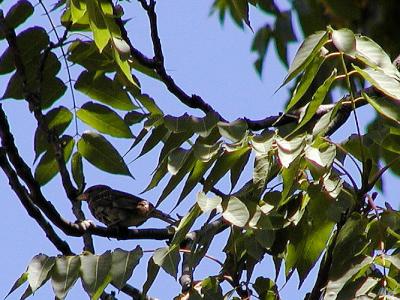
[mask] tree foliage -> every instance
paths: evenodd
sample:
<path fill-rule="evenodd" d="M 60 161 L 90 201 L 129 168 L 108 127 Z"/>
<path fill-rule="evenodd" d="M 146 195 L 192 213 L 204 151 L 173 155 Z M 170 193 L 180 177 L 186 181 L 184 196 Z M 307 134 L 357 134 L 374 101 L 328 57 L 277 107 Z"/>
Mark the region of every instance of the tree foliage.
<path fill-rule="evenodd" d="M 296 272 L 302 284 L 314 267 L 320 270 L 306 299 L 350 299 L 360 297 L 375 299 L 380 296 L 399 297 L 399 269 L 400 214 L 388 202 L 384 208 L 374 201 L 384 196 L 381 189 L 383 176 L 388 169 L 399 175 L 400 73 L 391 58 L 400 52 L 391 20 L 399 11 L 392 8 L 396 1 L 356 1 L 330 1 L 296 0 L 291 3 L 293 10 L 281 10 L 273 0 L 215 0 L 210 9 L 224 22 L 227 11 L 237 25 L 251 27 L 250 11 L 259 10 L 273 17 L 273 21 L 255 30 L 252 50 L 258 54 L 254 69 L 261 75 L 268 46 L 273 39 L 279 57 L 289 69 L 280 89 L 295 83 L 283 113 L 257 120 L 245 118 L 227 120 L 200 96 L 187 94 L 168 74 L 157 25 L 156 1 L 138 0 L 149 19 L 154 56 L 149 58 L 134 46 L 127 32 L 124 12 L 129 10 L 129 2 L 61 0 L 52 6 L 42 1 L 36 6 L 26 0 L 19 0 L 6 12 L 0 11 L 0 37 L 7 47 L 0 58 L 0 72 L 8 81 L 2 99 L 23 99 L 37 123 L 34 142 L 35 165 L 30 167 L 20 155 L 5 113 L 0 105 L 0 165 L 20 201 L 59 252 L 60 256 L 36 255 L 11 289 L 9 294 L 28 281 L 28 286 L 20 299 L 25 299 L 47 282 L 52 285 L 56 299 L 64 299 L 79 278 L 90 299 L 111 299 L 104 290 L 109 284 L 136 299 L 146 295 L 160 270 L 174 277 L 183 290 L 175 299 L 245 299 L 253 295 L 261 299 L 280 299 L 276 279 L 253 273 L 256 264 L 269 257 L 273 258 L 277 278 L 282 265 L 286 281 Z M 129 140 L 132 149 L 140 147 L 139 158 L 159 149 L 157 167 L 145 191 L 158 187 L 163 178 L 168 178 L 155 205 L 168 201 L 172 208 L 186 204 L 190 207 L 174 227 L 121 230 L 117 228 L 87 225 L 77 197 L 85 190 L 85 166 L 89 163 L 102 172 L 133 177 L 137 175 L 130 170 L 115 140 L 109 137 Z M 96 256 L 92 235 L 120 239 L 143 239 L 166 240 L 165 246 L 155 250 L 148 262 L 147 279 L 143 287 L 133 288 L 128 282 L 143 255 L 142 247 L 125 250 L 117 248 Z M 182 105 L 199 110 L 199 114 L 172 115 L 157 105 L 158 100 L 141 90 L 138 73 L 163 83 Z M 225 261 L 214 260 L 220 267 L 220 273 L 194 279 L 193 273 L 202 263 L 212 242 L 222 232 L 230 232 L 224 248 Z M 65 199 L 71 203 L 77 222 L 68 222 L 46 197 L 41 188 L 56 177 L 61 179 Z M 35 10 L 43 10 L 48 18 L 52 9 L 62 14 L 52 29 L 57 33 L 61 24 L 65 31 L 53 41 L 46 29 L 25 23 Z M 297 40 L 293 27 L 293 12 L 297 13 L 305 37 L 292 62 L 288 63 L 287 44 Z M 359 125 L 358 107 L 371 106 L 376 112 L 376 119 L 364 131 Z M 77 255 L 53 228 L 59 228 L 65 236 L 82 236 L 85 251 Z M 343 141 L 335 140 L 332 135 L 351 119 L 358 129 Z M 63 73 L 60 66 L 79 65 L 79 74 Z M 177 200 L 169 197 L 181 182 L 183 187 Z M 220 182 L 227 176 L 231 187 L 223 193 Z M 87 102 L 78 103 L 74 95 L 80 93 L 87 96 Z M 194 223 L 204 214 L 210 214 L 205 224 Z M 77 129 L 80 121 L 92 129 L 82 132 Z M 240 180 L 245 169 L 251 170 L 251 177 Z"/>

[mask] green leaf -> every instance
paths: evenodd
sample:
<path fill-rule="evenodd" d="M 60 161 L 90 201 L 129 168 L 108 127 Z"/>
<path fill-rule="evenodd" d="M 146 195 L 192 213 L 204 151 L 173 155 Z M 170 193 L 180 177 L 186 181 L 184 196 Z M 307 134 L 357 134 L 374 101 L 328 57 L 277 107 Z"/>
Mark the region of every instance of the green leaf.
<path fill-rule="evenodd" d="M 200 136 L 205 137 L 209 136 L 212 130 L 217 124 L 219 120 L 219 115 L 213 111 L 207 113 L 205 117 L 201 118 L 190 116 L 190 128 Z"/>
<path fill-rule="evenodd" d="M 195 161 L 194 156 L 192 151 L 190 151 L 189 155 L 187 155 L 183 165 L 179 170 L 177 174 L 172 176 L 168 182 L 161 195 L 157 203 L 157 206 L 171 193 L 182 180 L 187 173 L 190 172 L 194 165 Z"/>
<path fill-rule="evenodd" d="M 101 102 L 115 108 L 128 111 L 133 110 L 137 108 L 132 102 L 127 92 L 122 89 L 115 84 L 112 80 L 103 74 L 85 71 L 83 71 L 78 78 L 74 86 L 78 90 L 93 99 Z"/>
<path fill-rule="evenodd" d="M 40 55 L 41 51 L 47 47 L 49 42 L 49 37 L 46 32 L 44 28 L 37 26 L 33 26 L 21 32 L 17 36 L 16 41 L 19 52 L 19 55 L 26 69 L 25 70 L 29 85 L 37 82 L 37 73 L 40 62 Z M 0 58 L 0 74 L 5 74 L 10 72 L 15 69 L 14 58 L 11 50 L 7 48 Z M 33 87 L 37 88 L 37 86 L 31 86 Z"/>
<path fill-rule="evenodd" d="M 172 276 L 176 279 L 177 277 L 178 266 L 180 259 L 179 251 L 179 247 L 174 247 L 172 248 L 168 247 L 164 247 L 162 248 L 158 248 L 154 253 L 152 258 L 155 264 L 163 268 L 165 272 Z"/>
<path fill-rule="evenodd" d="M 227 172 L 233 168 L 238 160 L 244 155 L 248 153 L 249 147 L 245 145 L 244 147 L 231 151 L 226 150 L 221 157 L 219 157 L 207 178 L 204 184 L 204 191 L 209 191 Z"/>
<path fill-rule="evenodd" d="M 150 183 L 142 193 L 144 193 L 152 189 L 158 185 L 159 183 L 165 176 L 168 172 L 167 165 L 167 160 L 165 160 L 159 164 L 156 170 L 155 171 Z"/>
<path fill-rule="evenodd" d="M 335 145 L 331 144 L 329 146 L 323 149 L 321 149 L 311 146 L 307 146 L 304 151 L 306 160 L 316 167 L 319 168 L 323 168 L 325 169 L 330 167 L 331 166 L 336 155 L 336 149 Z"/>
<path fill-rule="evenodd" d="M 92 132 L 84 132 L 81 137 L 77 144 L 78 152 L 88 161 L 93 165 L 98 168 L 106 172 L 113 174 L 119 174 L 123 175 L 132 176 L 126 164 L 121 156 L 111 143 L 105 139 L 102 135 Z"/>
<path fill-rule="evenodd" d="M 204 175 L 214 162 L 214 160 L 210 160 L 206 162 L 204 162 L 200 160 L 196 160 L 195 164 L 190 173 L 179 198 L 178 200 L 178 204 L 190 193 L 203 177 Z"/>
<path fill-rule="evenodd" d="M 231 175 L 230 179 L 231 183 L 231 191 L 234 189 L 240 177 L 243 172 L 244 168 L 245 168 L 250 157 L 251 152 L 251 148 L 248 148 L 248 151 L 242 154 L 236 161 L 231 169 Z"/>
<path fill-rule="evenodd" d="M 159 156 L 159 163 L 164 160 L 166 156 L 170 155 L 172 151 L 176 150 L 179 147 L 185 142 L 189 140 L 189 139 L 193 134 L 193 132 L 189 131 L 181 133 L 171 133 L 165 142 Z"/>
<path fill-rule="evenodd" d="M 115 71 L 115 67 L 113 58 L 111 53 L 105 49 L 101 54 L 99 51 L 94 42 L 76 40 L 69 46 L 68 51 L 68 60 L 74 63 L 81 65 L 89 71 L 99 71 L 110 72 Z"/>
<path fill-rule="evenodd" d="M 328 32 L 324 31 L 320 31 L 307 37 L 303 42 L 297 52 L 289 68 L 288 73 L 282 85 L 282 86 L 286 84 L 290 81 L 301 72 L 302 72 L 318 53 L 328 39 Z"/>
<path fill-rule="evenodd" d="M 151 134 L 144 144 L 138 157 L 142 156 L 151 150 L 167 137 L 170 133 L 167 128 L 163 125 L 159 125 L 161 126 L 158 126 L 152 130 Z"/>
<path fill-rule="evenodd" d="M 259 299 L 268 300 L 272 300 L 279 299 L 278 290 L 277 286 L 271 279 L 262 277 L 258 277 L 255 282 L 253 286 L 258 295 L 259 295 Z"/>
<path fill-rule="evenodd" d="M 27 270 L 29 286 L 30 286 L 32 293 L 33 293 L 45 283 L 49 279 L 52 274 L 52 270 L 55 263 L 55 257 L 50 257 L 44 254 L 39 254 L 34 257 L 31 261 L 29 265 Z"/>
<path fill-rule="evenodd" d="M 234 121 L 229 123 L 221 122 L 221 121 L 217 123 L 220 134 L 224 137 L 227 138 L 233 142 L 237 142 L 243 139 L 247 131 L 248 127 L 246 121 L 242 119 L 238 119 Z"/>
<path fill-rule="evenodd" d="M 260 28 L 256 33 L 252 43 L 251 50 L 253 51 L 257 51 L 258 55 L 258 59 L 254 62 L 254 66 L 256 69 L 257 73 L 261 76 L 262 72 L 263 64 L 271 38 L 272 34 L 272 30 L 270 25 L 266 23 L 266 25 Z"/>
<path fill-rule="evenodd" d="M 179 117 L 175 117 L 170 115 L 166 115 L 164 118 L 164 124 L 166 128 L 172 132 L 177 133 L 185 132 L 186 131 L 191 130 L 190 125 L 191 125 L 190 116 L 186 113 Z"/>
<path fill-rule="evenodd" d="M 56 159 L 54 149 L 49 149 L 41 158 L 35 170 L 34 176 L 36 181 L 42 186 L 49 182 L 59 171 L 59 167 Z M 64 161 L 66 162 L 70 159 L 75 142 L 71 136 L 64 136 L 59 140 L 62 145 L 64 154 Z"/>
<path fill-rule="evenodd" d="M 291 10 L 281 11 L 276 17 L 274 32 L 275 41 L 276 49 L 278 53 L 280 60 L 284 63 L 286 67 L 288 67 L 287 48 L 289 42 L 296 41 L 296 37 L 293 28 L 292 23 L 292 19 Z"/>
<path fill-rule="evenodd" d="M 386 74 L 392 77 L 400 79 L 400 75 L 398 71 L 394 65 L 393 65 L 391 60 L 388 54 L 384 52 L 384 51 L 379 45 L 369 38 L 365 36 L 356 36 L 356 51 L 357 49 L 356 57 L 364 63 L 374 69 L 379 68 Z"/>
<path fill-rule="evenodd" d="M 53 290 L 57 299 L 61 300 L 65 299 L 69 291 L 79 277 L 80 265 L 80 260 L 79 256 L 60 256 L 55 259 L 55 264 L 53 270 L 51 279 Z"/>
<path fill-rule="evenodd" d="M 353 64 L 353 68 L 366 80 L 370 83 L 376 88 L 386 95 L 392 98 L 399 100 L 400 98 L 400 79 L 396 79 L 388 75 L 381 71 L 368 68 L 362 69 L 354 65 Z"/>
<path fill-rule="evenodd" d="M 50 77 L 52 78 L 48 78 L 44 79 L 42 84 L 40 87 L 41 102 L 40 104 L 42 109 L 46 109 L 52 106 L 56 100 L 57 100 L 63 96 L 67 89 L 66 85 L 64 83 L 60 78 L 56 77 Z"/>
<path fill-rule="evenodd" d="M 94 255 L 87 252 L 81 255 L 80 256 L 81 265 L 80 267 L 80 271 L 82 283 L 84 290 L 91 296 L 91 300 L 95 300 L 99 299 L 106 286 L 111 282 L 111 278 L 110 271 L 112 264 L 112 259 L 111 252 L 107 251 L 101 255 Z"/>
<path fill-rule="evenodd" d="M 184 164 L 189 155 L 192 153 L 191 150 L 184 149 L 180 148 L 176 148 L 178 149 L 173 150 L 168 157 L 168 163 L 167 168 L 169 172 L 173 175 L 177 174 Z"/>
<path fill-rule="evenodd" d="M 179 225 L 172 240 L 169 248 L 174 247 L 174 246 L 179 249 L 181 243 L 184 239 L 196 220 L 201 214 L 201 210 L 199 206 L 196 204 L 194 204 L 187 214 L 183 217 L 179 223 Z"/>
<path fill-rule="evenodd" d="M 400 124 L 400 105 L 394 101 L 385 97 L 371 97 L 366 94 L 367 93 L 362 92 L 362 94 L 363 98 L 367 100 L 376 111 L 385 117 L 399 124 Z"/>
<path fill-rule="evenodd" d="M 85 183 L 85 179 L 83 169 L 82 156 L 77 152 L 76 152 L 72 155 L 71 164 L 71 170 L 72 176 L 80 192 L 83 192 L 84 185 Z"/>
<path fill-rule="evenodd" d="M 116 112 L 109 108 L 103 105 L 90 102 L 86 102 L 76 113 L 78 118 L 85 123 L 102 133 L 108 134 L 114 137 L 127 138 L 132 138 L 133 136 L 129 128 L 124 121 Z"/>
<path fill-rule="evenodd" d="M 331 86 L 335 79 L 337 73 L 337 69 L 334 69 L 331 74 L 324 82 L 316 91 L 312 97 L 311 101 L 308 104 L 305 110 L 305 112 L 300 122 L 292 133 L 292 134 L 297 131 L 310 121 L 314 116 L 320 106 L 323 102 L 330 89 Z"/>
<path fill-rule="evenodd" d="M 133 126 L 131 125 L 137 124 L 141 122 L 146 118 L 146 114 L 140 113 L 141 112 L 132 111 L 130 112 L 128 112 L 124 117 L 124 119 L 125 123 L 129 126 Z"/>
<path fill-rule="evenodd" d="M 300 223 L 296 226 L 290 234 L 290 238 L 287 248 L 285 262 L 287 271 L 293 268 L 296 268 L 299 274 L 301 285 L 310 271 L 314 266 L 325 248 L 335 224 L 332 220 L 330 220 L 328 212 L 331 200 L 328 198 L 320 191 L 322 187 L 315 185 L 311 185 L 309 189 L 308 193 L 311 198 L 306 208 L 306 211 L 301 219 Z"/>
<path fill-rule="evenodd" d="M 210 161 L 217 156 L 221 148 L 221 142 L 216 143 L 212 145 L 204 144 L 199 141 L 196 141 L 195 145 L 193 146 L 193 150 L 195 157 L 199 160 L 203 162 L 207 162 Z"/>
<path fill-rule="evenodd" d="M 19 0 L 16 4 L 11 7 L 5 17 L 5 22 L 8 28 L 13 29 L 17 28 L 20 24 L 24 23 L 33 13 L 34 12 L 34 8 L 30 2 L 26 0 Z"/>
<path fill-rule="evenodd" d="M 248 210 L 245 204 L 236 197 L 230 197 L 227 206 L 224 211 L 223 214 L 224 219 L 236 226 L 240 227 L 244 227 L 249 219 L 250 215 Z"/>
<path fill-rule="evenodd" d="M 373 258 L 369 256 L 360 256 L 356 257 L 352 257 L 346 260 L 348 264 L 340 270 L 340 274 L 334 273 L 329 275 L 329 280 L 326 287 L 324 300 L 333 300 L 337 299 L 338 294 L 346 284 L 350 281 L 352 277 L 356 274 L 362 269 L 368 266 L 373 262 Z"/>
<path fill-rule="evenodd" d="M 320 53 L 316 55 L 306 68 L 302 76 L 293 93 L 292 97 L 289 102 L 287 106 L 285 111 L 288 112 L 293 108 L 304 95 L 312 83 L 320 68 L 326 59 L 324 54 Z"/>
<path fill-rule="evenodd" d="M 153 115 L 163 115 L 163 114 L 162 110 L 158 107 L 154 100 L 149 95 L 145 94 L 141 94 L 134 97 L 146 108 L 147 111 Z"/>
<path fill-rule="evenodd" d="M 87 10 L 89 18 L 89 24 L 94 36 L 94 40 L 100 52 L 102 52 L 105 47 L 108 43 L 111 38 L 111 34 L 104 19 L 102 10 L 98 2 L 93 0 L 86 1 L 87 6 Z"/>
<path fill-rule="evenodd" d="M 333 30 L 331 35 L 332 41 L 337 50 L 343 53 L 352 57 L 354 57 L 354 55 L 356 51 L 356 41 L 354 33 L 350 30 L 345 28 L 337 30 Z"/>
<path fill-rule="evenodd" d="M 153 258 L 150 258 L 148 262 L 147 271 L 147 277 L 146 281 L 143 285 L 143 294 L 146 295 L 148 291 L 154 282 L 160 269 L 160 267 L 154 262 Z"/>
<path fill-rule="evenodd" d="M 26 272 L 24 272 L 15 282 L 9 292 L 5 297 L 4 299 L 5 299 L 12 293 L 17 289 L 23 284 L 27 281 L 28 277 L 28 273 Z"/>
<path fill-rule="evenodd" d="M 71 122 L 73 118 L 72 114 L 65 106 L 61 106 L 56 108 L 55 108 L 46 113 L 44 117 L 44 121 L 45 121 L 49 130 L 54 131 L 55 134 L 59 136 L 67 129 Z M 48 141 L 48 135 L 44 132 L 38 127 L 36 130 L 34 139 L 35 161 L 39 156 L 40 154 L 47 150 L 51 149 L 51 146 Z"/>
<path fill-rule="evenodd" d="M 143 251 L 140 246 L 138 246 L 131 251 L 126 251 L 122 249 L 118 248 L 113 251 L 112 256 L 112 263 L 110 272 L 112 279 L 112 284 L 116 286 L 120 291 L 124 287 L 126 283 L 131 277 L 135 268 L 138 264 L 140 260 L 143 255 Z"/>
<path fill-rule="evenodd" d="M 272 168 L 273 160 L 273 156 L 267 154 L 265 155 L 257 155 L 255 158 L 253 173 L 253 183 L 259 195 L 264 191 L 265 184 L 269 174 Z"/>
<path fill-rule="evenodd" d="M 299 136 L 290 140 L 286 140 L 280 137 L 276 137 L 276 143 L 278 147 L 278 156 L 279 160 L 283 167 L 288 168 L 289 168 L 290 164 L 301 154 L 305 146 L 305 137 L 303 136 Z"/>
<path fill-rule="evenodd" d="M 222 198 L 218 196 L 208 197 L 207 197 L 205 193 L 201 191 L 201 192 L 198 193 L 196 199 L 198 205 L 204 213 L 208 213 L 220 206 L 222 202 Z"/>

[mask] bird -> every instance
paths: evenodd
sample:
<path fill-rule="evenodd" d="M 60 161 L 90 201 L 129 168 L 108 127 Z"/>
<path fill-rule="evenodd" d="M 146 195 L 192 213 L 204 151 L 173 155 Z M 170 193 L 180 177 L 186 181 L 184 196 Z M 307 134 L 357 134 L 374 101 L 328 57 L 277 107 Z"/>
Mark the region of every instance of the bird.
<path fill-rule="evenodd" d="M 77 197 L 77 200 L 88 202 L 88 206 L 91 213 L 97 220 L 109 227 L 127 228 L 133 226 L 137 227 L 143 224 L 150 218 L 158 218 L 172 225 L 177 221 L 167 214 L 155 208 L 153 204 L 146 200 L 131 194 L 121 191 L 113 189 L 106 185 L 93 185 L 86 189 L 82 194 Z"/>

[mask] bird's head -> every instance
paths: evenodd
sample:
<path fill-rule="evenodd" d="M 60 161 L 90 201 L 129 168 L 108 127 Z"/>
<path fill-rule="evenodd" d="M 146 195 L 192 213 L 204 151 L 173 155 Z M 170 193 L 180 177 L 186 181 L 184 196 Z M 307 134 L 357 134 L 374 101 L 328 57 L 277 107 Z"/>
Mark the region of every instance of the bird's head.
<path fill-rule="evenodd" d="M 88 188 L 80 195 L 76 198 L 79 201 L 87 201 L 94 196 L 99 193 L 103 193 L 103 192 L 111 190 L 111 189 L 109 186 L 105 185 L 95 185 Z"/>

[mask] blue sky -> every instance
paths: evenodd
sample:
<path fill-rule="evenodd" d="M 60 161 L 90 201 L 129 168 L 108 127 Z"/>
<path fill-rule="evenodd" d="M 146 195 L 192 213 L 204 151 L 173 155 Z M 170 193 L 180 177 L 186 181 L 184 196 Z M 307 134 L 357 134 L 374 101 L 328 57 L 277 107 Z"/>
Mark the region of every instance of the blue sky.
<path fill-rule="evenodd" d="M 211 1 L 176 1 L 159 1 L 157 7 L 160 35 L 163 47 L 167 70 L 177 83 L 189 94 L 194 93 L 201 96 L 226 118 L 231 120 L 244 116 L 255 119 L 278 113 L 282 108 L 287 96 L 285 89 L 274 93 L 286 74 L 285 69 L 275 55 L 274 47 L 270 47 L 265 63 L 262 80 L 255 72 L 252 64 L 256 56 L 249 51 L 254 33 L 249 29 L 241 30 L 228 19 L 224 26 L 220 25 L 217 16 L 209 16 Z M 31 258 L 36 254 L 42 252 L 49 255 L 57 255 L 57 251 L 47 239 L 35 221 L 31 219 L 9 188 L 6 177 L 0 171 L 0 188 L 1 192 L 0 207 L 4 214 L 0 221 L 0 240 L 2 241 L 0 267 L 0 297 L 4 297 L 14 282 L 25 269 Z M 149 182 L 151 172 L 156 166 L 158 152 L 154 149 L 150 154 L 133 162 L 129 166 L 136 179 L 104 173 L 85 163 L 85 172 L 88 185 L 103 183 L 128 192 L 137 193 L 143 190 Z M 35 124 L 28 111 L 26 103 L 21 101 L 7 100 L 4 105 L 22 156 L 29 164 L 33 164 L 33 137 Z M 126 9 L 126 15 L 132 18 L 128 25 L 128 33 L 135 47 L 150 55 L 152 49 L 149 37 L 147 17 L 135 0 L 130 3 L 124 2 Z M 152 95 L 166 114 L 178 115 L 187 112 L 201 116 L 201 112 L 189 110 L 168 93 L 163 85 L 138 74 L 143 92 Z M 118 247 L 131 250 L 139 244 L 146 250 L 154 249 L 164 246 L 164 242 L 118 241 L 94 237 L 97 254 Z M 57 177 L 44 187 L 44 192 L 66 218 L 73 220 L 69 202 L 62 191 L 60 178 Z M 179 284 L 166 274 L 161 274 L 151 290 L 150 294 L 161 299 L 172 299 L 179 291 Z M 140 288 L 146 278 L 146 267 L 149 254 L 145 254 L 130 283 Z M 292 280 L 282 291 L 282 299 L 296 299 L 304 294 L 304 290 L 298 292 L 296 280 Z M 208 274 L 217 274 L 218 268 L 217 264 L 206 261 L 195 274 L 196 279 Z M 35 18 L 30 19 L 31 23 L 49 28 L 49 24 L 40 6 L 36 6 Z M 268 259 L 256 268 L 256 275 L 273 276 L 273 264 Z M 52 299 L 51 287 L 48 283 L 35 294 L 34 299 Z M 252 11 L 251 20 L 255 29 L 265 22 L 268 16 Z M 166 182 L 164 179 L 158 188 L 143 195 L 150 200 L 158 198 Z M 66 299 L 82 299 L 83 291 L 79 282 Z M 224 256 L 221 252 L 222 242 L 216 242 L 210 251 L 212 255 L 224 260 Z M 80 238 L 67 238 L 76 254 L 81 251 L 82 243 Z M 181 188 L 171 195 L 162 206 L 167 211 L 173 207 L 175 199 Z M 72 105 L 70 90 L 62 98 L 62 103 L 71 109 Z M 192 193 L 181 208 L 176 211 L 182 213 L 194 199 L 196 193 Z M 131 141 L 117 141 L 121 153 L 125 152 Z M 8 298 L 17 300 L 24 290 L 21 288 Z M 78 107 L 88 100 L 77 93 Z M 146 223 L 145 227 L 160 226 L 164 225 L 157 221 Z M 2 5 L 6 10 L 15 1 L 5 0 Z M 294 44 L 289 47 L 291 59 L 298 45 Z M 78 67 L 71 67 L 75 79 L 79 73 Z M 127 161 L 131 161 L 138 153 L 128 154 Z M 348 126 L 344 133 L 354 132 L 353 126 Z M 64 65 L 60 76 L 66 79 Z M 81 133 L 86 129 L 81 123 L 79 129 Z M 4 49 L 6 43 L 2 40 L 0 49 Z M 5 82 L 0 88 L 1 94 L 5 87 Z M 135 133 L 139 132 L 140 127 L 134 127 Z M 128 299 L 120 294 L 117 299 Z M 91 216 L 85 206 L 86 216 Z M 305 290 L 311 286 L 306 281 Z M 364 111 L 364 117 L 371 114 Z M 222 235 L 223 242 L 227 237 Z"/>

